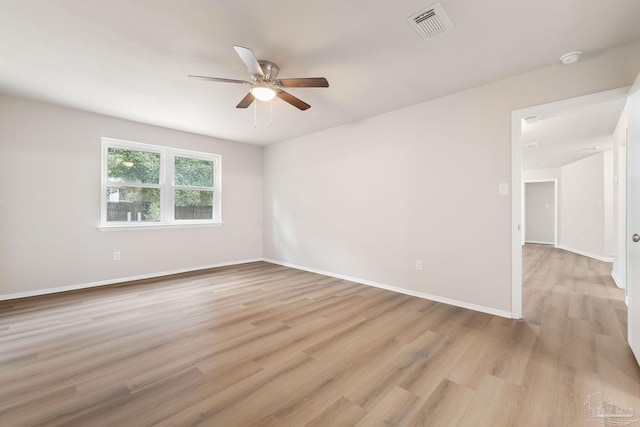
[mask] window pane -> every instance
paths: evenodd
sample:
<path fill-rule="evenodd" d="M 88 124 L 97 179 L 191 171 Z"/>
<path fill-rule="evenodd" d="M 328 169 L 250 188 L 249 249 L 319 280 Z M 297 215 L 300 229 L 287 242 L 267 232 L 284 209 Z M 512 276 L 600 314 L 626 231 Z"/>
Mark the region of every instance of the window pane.
<path fill-rule="evenodd" d="M 154 222 L 160 221 L 160 190 L 156 188 L 124 187 L 107 187 L 107 221 L 131 221 Z"/>
<path fill-rule="evenodd" d="M 112 182 L 122 182 L 152 184 L 159 184 L 160 168 L 160 154 L 156 153 L 115 148 L 108 148 L 108 180 Z"/>
<path fill-rule="evenodd" d="M 213 219 L 213 191 L 186 190 L 182 189 L 177 189 L 175 192 L 175 219 L 178 220 L 205 219 Z"/>
<path fill-rule="evenodd" d="M 175 156 L 175 184 L 182 186 L 213 187 L 213 161 L 183 157 L 179 157 Z"/>

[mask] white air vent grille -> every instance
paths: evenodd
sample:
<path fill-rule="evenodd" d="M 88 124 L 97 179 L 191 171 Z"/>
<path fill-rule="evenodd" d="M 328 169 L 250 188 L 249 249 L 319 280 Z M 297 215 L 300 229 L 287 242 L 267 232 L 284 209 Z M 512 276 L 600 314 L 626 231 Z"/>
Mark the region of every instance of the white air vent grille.
<path fill-rule="evenodd" d="M 433 5 L 412 16 L 408 20 L 421 37 L 426 40 L 453 28 L 453 26 L 439 3 Z"/>

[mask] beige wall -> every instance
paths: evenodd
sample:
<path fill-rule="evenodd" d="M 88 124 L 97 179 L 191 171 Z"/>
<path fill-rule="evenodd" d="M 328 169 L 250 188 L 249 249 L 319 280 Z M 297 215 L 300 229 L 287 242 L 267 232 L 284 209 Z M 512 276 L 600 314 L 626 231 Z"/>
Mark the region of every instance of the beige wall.
<path fill-rule="evenodd" d="M 560 179 L 560 167 L 555 167 L 553 168 L 525 169 L 522 170 L 521 177 L 522 181 L 546 180 L 551 179 Z"/>
<path fill-rule="evenodd" d="M 46 289 L 75 286 L 132 277 L 234 262 L 262 257 L 262 213 L 263 159 L 261 147 L 215 139 L 4 95 L 0 95 L 0 296 L 34 293 Z M 100 194 L 101 140 L 103 136 L 140 142 L 222 154 L 222 217 L 225 225 L 218 227 L 102 232 L 95 228 L 100 220 Z M 112 261 L 113 251 L 121 251 L 121 261 Z"/>
<path fill-rule="evenodd" d="M 510 182 L 511 111 L 518 109 L 629 85 L 640 69 L 640 42 L 590 57 L 572 66 L 556 65 L 344 126 L 268 146 L 265 152 L 265 203 L 264 256 L 277 261 L 351 277 L 460 302 L 493 312 L 511 313 L 511 293 L 510 198 L 498 195 L 498 183 Z M 415 259 L 424 260 L 424 271 L 415 271 Z"/>
<path fill-rule="evenodd" d="M 612 168 L 607 167 L 607 163 L 613 164 L 612 151 L 596 154 L 561 167 L 561 185 L 559 189 L 559 247 L 588 256 L 603 259 L 609 258 L 608 248 L 612 247 L 607 230 L 611 228 L 612 220 L 606 214 L 612 207 L 612 201 L 607 201 L 605 195 L 612 191 L 605 191 L 606 183 L 612 180 Z"/>

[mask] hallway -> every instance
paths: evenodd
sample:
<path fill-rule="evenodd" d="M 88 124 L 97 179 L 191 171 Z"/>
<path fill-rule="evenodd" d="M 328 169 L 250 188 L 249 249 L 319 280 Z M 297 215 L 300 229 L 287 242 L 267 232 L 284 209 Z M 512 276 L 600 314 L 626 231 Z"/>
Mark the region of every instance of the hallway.
<path fill-rule="evenodd" d="M 538 338 L 534 348 L 526 376 L 533 380 L 526 387 L 531 396 L 541 396 L 537 387 L 544 387 L 553 392 L 546 404 L 554 405 L 554 412 L 560 418 L 557 425 L 575 425 L 580 419 L 580 408 L 589 413 L 583 402 L 589 394 L 600 393 L 626 408 L 634 408 L 636 415 L 640 410 L 640 370 L 626 341 L 627 311 L 624 301 L 625 291 L 616 287 L 610 275 L 612 265 L 545 245 L 528 244 L 523 247 L 523 319 L 533 328 L 539 327 Z M 587 425 L 599 425 L 593 421 Z"/>

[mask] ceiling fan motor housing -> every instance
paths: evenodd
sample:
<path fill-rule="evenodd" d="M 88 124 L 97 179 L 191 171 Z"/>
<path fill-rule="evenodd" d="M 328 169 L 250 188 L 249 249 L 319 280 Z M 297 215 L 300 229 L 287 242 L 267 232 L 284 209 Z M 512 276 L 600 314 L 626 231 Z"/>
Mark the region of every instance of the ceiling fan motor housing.
<path fill-rule="evenodd" d="M 266 81 L 274 81 L 277 76 L 279 71 L 279 67 L 275 64 L 269 61 L 259 60 L 259 64 L 263 71 L 264 75 Z M 254 80 L 258 81 L 258 76 L 253 76 Z"/>

